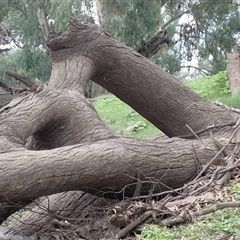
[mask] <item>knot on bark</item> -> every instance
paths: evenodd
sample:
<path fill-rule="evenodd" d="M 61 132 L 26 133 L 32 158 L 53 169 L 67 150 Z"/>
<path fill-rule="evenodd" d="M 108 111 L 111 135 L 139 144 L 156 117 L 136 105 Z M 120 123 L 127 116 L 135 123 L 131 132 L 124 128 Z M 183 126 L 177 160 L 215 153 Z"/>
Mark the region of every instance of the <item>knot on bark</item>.
<path fill-rule="evenodd" d="M 137 51 L 141 54 L 147 58 L 148 58 L 156 54 L 159 50 L 161 48 L 166 44 L 168 45 L 173 42 L 170 36 L 166 30 L 158 30 L 154 35 L 148 42 L 144 42 L 146 41 L 142 40 L 139 47 Z"/>

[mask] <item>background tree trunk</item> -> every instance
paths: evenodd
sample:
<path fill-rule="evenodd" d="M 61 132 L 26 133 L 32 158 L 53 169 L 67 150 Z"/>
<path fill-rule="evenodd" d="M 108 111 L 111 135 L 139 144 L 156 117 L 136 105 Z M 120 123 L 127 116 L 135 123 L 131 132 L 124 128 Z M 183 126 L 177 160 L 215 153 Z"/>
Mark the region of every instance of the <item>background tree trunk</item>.
<path fill-rule="evenodd" d="M 231 53 L 227 53 L 227 77 L 228 75 L 230 89 L 232 94 L 234 94 L 238 92 L 240 88 L 240 54 L 237 48 L 233 48 L 233 52 Z"/>

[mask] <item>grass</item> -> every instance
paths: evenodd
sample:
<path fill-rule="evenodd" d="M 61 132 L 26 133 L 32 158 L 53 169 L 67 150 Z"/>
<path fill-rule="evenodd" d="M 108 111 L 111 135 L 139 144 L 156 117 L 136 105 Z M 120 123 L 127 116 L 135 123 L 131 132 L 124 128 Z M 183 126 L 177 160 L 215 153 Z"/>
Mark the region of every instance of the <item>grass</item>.
<path fill-rule="evenodd" d="M 223 235 L 228 234 L 232 234 L 232 238 L 226 238 L 229 239 L 240 239 L 240 208 L 227 208 L 225 209 L 216 211 L 216 212 L 194 219 L 192 223 L 184 224 L 170 228 L 165 227 L 159 227 L 156 225 L 144 225 L 141 229 L 141 233 L 138 237 L 139 240 L 188 240 L 198 240 L 205 239 L 214 240 Z M 236 200 L 240 201 L 240 183 L 236 183 L 238 184 L 233 184 L 227 187 L 225 187 L 229 194 Z"/>
<path fill-rule="evenodd" d="M 233 95 L 229 95 L 221 97 L 217 99 L 218 101 L 223 103 L 229 106 L 234 106 L 232 107 L 240 108 L 240 92 L 237 92 L 237 93 L 232 96 Z"/>
<path fill-rule="evenodd" d="M 107 98 L 98 100 L 94 102 L 94 105 L 99 114 L 101 118 L 105 123 L 108 126 L 117 133 L 121 133 L 125 135 L 140 138 L 152 135 L 160 132 L 156 127 L 147 120 L 140 115 L 134 110 L 126 104 L 117 98 L 112 95 Z"/>
<path fill-rule="evenodd" d="M 211 239 L 214 240 L 223 235 L 227 234 L 231 234 L 235 237 L 231 239 L 240 239 L 240 209 L 236 208 L 228 208 L 230 209 L 219 210 L 212 214 L 209 214 L 205 216 L 195 219 L 193 223 L 184 224 L 170 228 L 164 227 L 159 227 L 156 225 L 145 225 L 141 228 L 142 232 L 138 237 L 139 240 L 191 240 Z"/>

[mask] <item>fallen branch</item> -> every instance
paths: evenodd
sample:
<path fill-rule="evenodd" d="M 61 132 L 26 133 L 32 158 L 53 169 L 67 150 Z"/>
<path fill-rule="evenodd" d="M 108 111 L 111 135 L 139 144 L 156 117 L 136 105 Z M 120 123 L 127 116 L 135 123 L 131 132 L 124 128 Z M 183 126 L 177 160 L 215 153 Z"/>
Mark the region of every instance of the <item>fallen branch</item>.
<path fill-rule="evenodd" d="M 142 223 L 149 217 L 153 214 L 156 213 L 155 211 L 151 210 L 149 211 L 148 211 L 143 214 L 139 217 L 133 222 L 128 225 L 126 225 L 128 226 L 119 231 L 116 237 L 119 239 L 126 235 L 129 232 L 140 224 Z"/>
<path fill-rule="evenodd" d="M 169 200 L 171 198 L 167 197 L 166 196 L 165 200 L 161 200 L 163 201 L 159 208 L 156 210 L 151 210 L 147 211 L 144 213 L 134 221 L 118 232 L 116 237 L 119 239 L 124 236 L 133 229 L 135 228 L 142 223 L 149 217 L 154 214 L 157 213 L 157 210 L 162 210 L 165 206 Z"/>
<path fill-rule="evenodd" d="M 20 81 L 25 84 L 25 85 L 31 89 L 32 89 L 32 88 L 34 84 L 34 82 L 33 82 L 29 79 L 20 74 L 17 73 L 9 70 L 5 72 L 7 73 L 5 74 L 7 74 L 12 77 Z"/>
<path fill-rule="evenodd" d="M 1 87 L 6 91 L 12 94 L 12 96 L 15 88 L 15 87 L 2 78 L 0 78 L 0 87 Z"/>
<path fill-rule="evenodd" d="M 184 208 L 178 216 L 174 218 L 169 218 L 161 222 L 160 226 L 172 226 L 181 223 L 183 223 L 197 217 L 209 214 L 221 209 L 227 208 L 240 207 L 240 201 L 237 201 L 233 202 L 229 202 L 217 203 L 214 205 L 197 212 L 193 212 L 186 208 Z"/>
<path fill-rule="evenodd" d="M 229 180 L 230 180 L 232 173 L 232 171 L 234 168 L 230 170 L 225 172 L 222 177 L 223 178 L 221 178 L 217 181 L 216 186 L 215 185 L 216 190 L 220 190 L 223 185 L 224 184 Z M 232 153 L 231 154 L 231 155 L 227 162 L 227 166 L 225 168 L 231 167 L 234 163 L 236 157 L 239 150 L 239 143 L 237 143 Z"/>
<path fill-rule="evenodd" d="M 214 240 L 232 240 L 230 239 L 234 240 L 234 238 L 231 238 L 233 234 L 232 233 L 228 234 L 225 234 L 221 236 Z"/>
<path fill-rule="evenodd" d="M 214 104 L 221 107 L 229 110 L 236 113 L 240 114 L 240 109 L 234 108 L 235 107 L 230 107 L 220 102 L 216 101 L 215 100 Z"/>
<path fill-rule="evenodd" d="M 220 155 L 226 148 L 231 142 L 236 133 L 239 131 L 240 127 L 239 125 L 234 131 L 228 141 L 210 161 L 205 166 L 198 174 L 195 178 L 196 179 L 200 177 L 201 175 L 202 177 L 202 174 L 208 170 L 208 169 L 213 163 Z"/>
<path fill-rule="evenodd" d="M 237 201 L 233 202 L 227 202 L 217 203 L 214 205 L 210 207 L 206 208 L 201 211 L 193 213 L 193 216 L 196 217 L 197 217 L 209 214 L 221 209 L 228 208 L 240 207 L 240 201 Z"/>

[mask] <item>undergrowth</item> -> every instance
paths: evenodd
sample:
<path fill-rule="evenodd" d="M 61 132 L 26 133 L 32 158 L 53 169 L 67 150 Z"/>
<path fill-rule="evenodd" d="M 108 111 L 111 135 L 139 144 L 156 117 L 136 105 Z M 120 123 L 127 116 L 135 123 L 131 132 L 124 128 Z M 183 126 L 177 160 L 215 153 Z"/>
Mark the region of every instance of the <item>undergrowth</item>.
<path fill-rule="evenodd" d="M 221 97 L 217 99 L 218 101 L 223 103 L 223 104 L 237 108 L 240 108 L 240 91 L 235 94 L 233 95 L 228 95 Z"/>
<path fill-rule="evenodd" d="M 100 116 L 107 126 L 117 133 L 124 134 L 124 135 L 137 137 L 139 138 L 149 136 L 160 132 L 156 127 L 130 107 L 119 99 L 113 96 L 109 96 L 106 98 L 100 99 L 94 102 L 94 105 Z"/>
<path fill-rule="evenodd" d="M 199 78 L 195 80 L 186 82 L 186 85 L 203 98 L 208 100 L 210 101 L 214 101 L 218 99 L 223 97 L 227 97 L 231 95 L 230 92 L 229 83 L 227 78 L 226 71 L 222 71 L 215 75 L 211 76 L 204 76 Z"/>
<path fill-rule="evenodd" d="M 141 234 L 137 236 L 139 240 L 200 240 L 205 239 L 214 240 L 219 239 L 236 240 L 240 239 L 240 208 L 226 208 L 221 210 L 218 210 L 213 213 L 208 214 L 195 219 L 191 223 L 185 224 L 177 225 L 170 228 L 166 227 L 158 227 L 157 225 L 149 224 L 143 225 L 141 228 Z M 228 193 L 224 196 L 225 197 L 221 196 L 222 200 L 229 197 L 233 200 L 240 200 L 240 183 L 236 183 L 225 187 L 223 191 Z"/>

